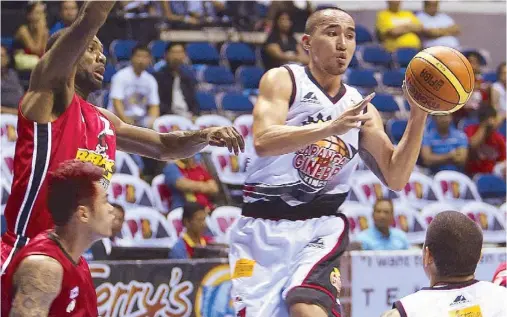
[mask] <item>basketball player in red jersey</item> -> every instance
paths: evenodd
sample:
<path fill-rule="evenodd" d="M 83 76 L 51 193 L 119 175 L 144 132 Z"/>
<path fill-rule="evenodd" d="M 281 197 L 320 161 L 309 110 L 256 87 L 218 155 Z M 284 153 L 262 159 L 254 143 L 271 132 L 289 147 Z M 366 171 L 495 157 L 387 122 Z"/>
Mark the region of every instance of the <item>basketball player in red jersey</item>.
<path fill-rule="evenodd" d="M 108 202 L 106 190 L 101 184 L 103 169 L 90 163 L 77 160 L 71 160 L 62 163 L 48 178 L 48 206 L 55 223 L 55 229 L 40 233 L 15 255 L 2 278 L 2 289 L 1 316 L 98 316 L 97 299 L 89 267 L 82 254 L 97 240 L 111 235 L 114 217 L 113 208 Z"/>
<path fill-rule="evenodd" d="M 103 24 L 115 3 L 114 1 L 93 1 L 85 3 L 76 21 L 68 28 L 53 35 L 48 42 L 46 52 L 32 72 L 29 89 L 20 103 L 18 117 L 18 140 L 16 145 L 14 167 L 14 178 L 10 195 L 5 211 L 7 232 L 2 238 L 1 260 L 3 273 L 14 253 L 39 233 L 53 227 L 53 222 L 46 207 L 46 196 L 47 190 L 46 175 L 57 167 L 59 163 L 69 159 L 77 159 L 90 162 L 105 169 L 102 183 L 107 186 L 114 170 L 115 152 L 117 148 L 123 151 L 162 160 L 181 158 L 191 156 L 209 144 L 217 146 L 227 146 L 229 150 L 237 153 L 244 148 L 244 141 L 233 127 L 210 128 L 198 131 L 181 131 L 164 134 L 126 124 L 113 114 L 104 109 L 97 108 L 86 101 L 88 94 L 101 87 L 106 59 L 103 53 L 103 46 L 95 35 Z"/>

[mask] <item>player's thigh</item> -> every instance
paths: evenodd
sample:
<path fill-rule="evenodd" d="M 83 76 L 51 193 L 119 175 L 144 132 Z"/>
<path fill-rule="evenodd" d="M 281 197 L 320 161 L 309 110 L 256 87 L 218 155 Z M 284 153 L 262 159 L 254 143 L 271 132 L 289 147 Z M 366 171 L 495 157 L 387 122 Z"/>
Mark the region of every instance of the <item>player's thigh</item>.
<path fill-rule="evenodd" d="M 323 220 L 316 229 L 316 235 L 312 241 L 298 254 L 292 271 L 293 273 L 283 294 L 286 302 L 289 307 L 299 303 L 321 306 L 329 316 L 338 315 L 340 309 L 337 301 L 341 286 L 341 282 L 339 269 L 339 256 L 344 252 L 348 245 L 348 224 L 346 218 L 341 216 Z"/>

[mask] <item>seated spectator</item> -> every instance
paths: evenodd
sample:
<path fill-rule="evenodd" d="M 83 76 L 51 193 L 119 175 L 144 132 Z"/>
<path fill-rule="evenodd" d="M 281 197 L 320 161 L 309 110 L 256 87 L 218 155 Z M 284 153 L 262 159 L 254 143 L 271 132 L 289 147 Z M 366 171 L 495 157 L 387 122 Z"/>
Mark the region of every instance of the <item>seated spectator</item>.
<path fill-rule="evenodd" d="M 196 82 L 192 72 L 188 68 L 184 67 L 187 58 L 184 45 L 180 43 L 171 43 L 166 50 L 164 64 L 154 75 L 158 83 L 158 91 L 160 98 L 160 112 L 162 115 L 167 114 L 176 114 L 186 117 L 190 119 L 194 116 L 199 114 L 199 106 L 195 97 L 196 87 Z"/>
<path fill-rule="evenodd" d="M 208 213 L 204 207 L 197 203 L 186 203 L 183 207 L 182 224 L 183 222 L 184 230 L 181 235 L 181 236 L 171 250 L 169 258 L 174 259 L 189 259 L 193 257 L 195 247 L 205 247 L 214 240 L 210 237 L 203 234 L 208 230 L 205 221 Z"/>
<path fill-rule="evenodd" d="M 188 1 L 174 1 L 168 0 L 161 2 L 162 6 L 162 10 L 165 17 L 169 22 L 174 22 L 179 23 L 183 25 L 196 26 L 200 24 L 199 19 L 190 15 L 188 11 Z"/>
<path fill-rule="evenodd" d="M 285 64 L 293 62 L 294 63 L 307 64 L 309 60 L 308 54 L 306 53 L 301 45 L 294 36 L 292 28 L 292 22 L 289 13 L 283 11 L 279 11 L 274 20 L 274 26 L 265 43 L 262 50 L 262 58 L 265 69 L 267 70 L 281 66 Z"/>
<path fill-rule="evenodd" d="M 120 70 L 112 78 L 111 83 L 110 100 L 109 109 L 115 113 L 120 119 L 127 123 L 145 127 L 151 128 L 155 119 L 159 117 L 159 104 L 158 85 L 155 77 L 146 71 L 151 63 L 151 52 L 146 46 L 138 45 L 132 50 L 131 65 Z"/>
<path fill-rule="evenodd" d="M 506 63 L 504 62 L 497 67 L 497 81 L 492 85 L 491 90 L 491 95 L 490 97 L 491 101 L 491 105 L 495 108 L 499 115 L 505 119 L 506 113 L 507 112 L 506 105 L 506 89 L 507 85 L 506 78 Z"/>
<path fill-rule="evenodd" d="M 50 35 L 51 35 L 63 28 L 68 27 L 76 20 L 78 13 L 78 9 L 79 11 L 78 5 L 76 1 L 61 1 L 60 4 L 60 13 L 59 11 L 60 20 L 56 22 L 50 30 Z"/>
<path fill-rule="evenodd" d="M 450 170 L 463 171 L 468 155 L 468 141 L 467 136 L 452 125 L 452 115 L 445 115 L 443 116 L 434 116 L 435 123 L 435 127 L 429 129 L 425 132 L 422 143 L 421 156 L 424 164 L 431 169 L 432 174 L 442 170 Z"/>
<path fill-rule="evenodd" d="M 15 35 L 15 43 L 14 41 L 16 69 L 25 70 L 33 69 L 41 56 L 43 55 L 49 35 L 46 18 L 46 6 L 41 2 L 30 2 L 26 8 L 26 21 L 18 29 Z"/>
<path fill-rule="evenodd" d="M 456 36 L 461 32 L 459 27 L 450 16 L 445 13 L 438 12 L 439 6 L 439 1 L 434 0 L 432 1 L 424 1 L 424 11 L 417 14 L 417 17 L 422 24 L 423 28 L 421 32 L 423 40 L 423 48 L 435 46 L 444 46 L 458 49 L 460 45 Z"/>
<path fill-rule="evenodd" d="M 373 218 L 374 226 L 363 231 L 358 234 L 357 239 L 361 244 L 361 248 L 364 250 L 398 250 L 409 249 L 410 245 L 405 233 L 399 229 L 390 227 L 394 222 L 394 215 L 393 202 L 388 199 L 380 199 L 375 202 L 373 214 Z"/>
<path fill-rule="evenodd" d="M 187 202 L 196 202 L 210 209 L 213 209 L 212 197 L 219 192 L 218 185 L 208 171 L 203 163 L 201 163 L 198 155 L 190 158 L 169 162 L 163 171 L 165 178 L 165 183 L 172 190 L 171 210 L 182 206 Z"/>
<path fill-rule="evenodd" d="M 192 1 L 188 1 L 188 5 L 187 9 L 191 16 L 197 18 L 202 24 L 206 24 L 214 26 L 219 26 L 227 24 L 229 18 L 225 14 L 225 1 L 219 1 L 215 0 L 211 1 L 193 0 Z"/>
<path fill-rule="evenodd" d="M 110 254 L 113 246 L 117 245 L 118 240 L 122 238 L 121 232 L 125 219 L 125 212 L 124 208 L 120 204 L 112 203 L 113 208 L 113 212 L 115 216 L 113 222 L 112 233 L 111 237 L 102 239 L 94 243 L 90 249 L 86 252 L 86 256 L 87 260 L 106 260 Z"/>
<path fill-rule="evenodd" d="M 20 100 L 24 93 L 24 89 L 21 84 L 17 73 L 14 69 L 10 68 L 10 57 L 6 48 L 2 45 L 1 50 L 1 107 L 0 112 L 5 113 L 17 115 L 18 111 L 18 105 Z"/>
<path fill-rule="evenodd" d="M 277 17 L 281 12 L 285 12 L 289 14 L 291 20 L 294 22 L 293 27 L 293 32 L 303 33 L 305 29 L 305 22 L 314 10 L 312 3 L 312 1 L 271 1 L 257 1 L 262 3 L 269 4 L 268 13 L 267 11 L 266 31 L 272 30 L 273 26 L 277 20 L 276 16 Z"/>
<path fill-rule="evenodd" d="M 472 51 L 464 54 L 468 60 L 474 72 L 475 82 L 474 91 L 471 96 L 464 108 L 471 110 L 477 110 L 481 104 L 488 102 L 489 98 L 487 86 L 483 79 L 482 73 L 481 60 L 482 58 L 478 52 Z"/>
<path fill-rule="evenodd" d="M 478 173 L 492 173 L 496 164 L 500 162 L 504 162 L 506 158 L 506 141 L 503 135 L 497 131 L 498 126 L 498 122 L 496 118 L 497 114 L 495 109 L 488 105 L 482 105 L 479 109 L 478 114 L 479 120 L 479 124 L 474 124 L 467 127 L 464 130 L 469 140 L 469 158 L 466 167 L 466 172 L 471 177 Z"/>
<path fill-rule="evenodd" d="M 401 1 L 387 1 L 389 9 L 380 11 L 377 15 L 376 27 L 379 39 L 387 51 L 394 52 L 399 48 L 406 47 L 418 49 L 422 46 L 418 34 L 422 29 L 422 25 L 414 14 L 410 11 L 400 10 Z"/>

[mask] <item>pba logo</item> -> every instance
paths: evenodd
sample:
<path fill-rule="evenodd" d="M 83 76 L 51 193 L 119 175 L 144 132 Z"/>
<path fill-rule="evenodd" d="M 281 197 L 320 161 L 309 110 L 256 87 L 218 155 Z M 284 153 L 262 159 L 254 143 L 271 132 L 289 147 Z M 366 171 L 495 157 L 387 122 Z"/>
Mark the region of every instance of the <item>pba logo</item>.
<path fill-rule="evenodd" d="M 347 144 L 340 138 L 336 136 L 332 136 L 316 142 L 296 152 L 293 162 L 294 168 L 298 170 L 301 180 L 309 186 L 315 189 L 320 189 L 324 187 L 330 179 L 338 173 L 342 169 L 344 165 L 350 161 L 357 151 L 348 148 Z M 305 125 L 324 122 L 331 120 L 331 116 L 324 118 L 320 112 L 315 118 L 309 116 L 307 120 L 301 124 Z"/>
<path fill-rule="evenodd" d="M 335 267 L 331 273 L 330 276 L 330 284 L 336 288 L 338 293 L 337 293 L 339 296 L 341 289 L 341 275 L 339 269 Z"/>
<path fill-rule="evenodd" d="M 149 239 L 153 237 L 153 233 L 150 220 L 146 219 L 142 219 L 141 222 L 141 228 L 142 234 L 144 239 Z"/>
<path fill-rule="evenodd" d="M 233 300 L 231 298 L 231 290 L 232 284 L 230 278 L 230 270 L 229 265 L 224 264 L 213 268 L 205 275 L 198 290 L 197 290 L 195 302 L 195 317 L 225 317 L 234 316 Z"/>
<path fill-rule="evenodd" d="M 15 142 L 17 139 L 17 134 L 15 125 L 7 124 L 2 128 L 2 136 L 5 135 L 7 139 L 8 142 Z"/>

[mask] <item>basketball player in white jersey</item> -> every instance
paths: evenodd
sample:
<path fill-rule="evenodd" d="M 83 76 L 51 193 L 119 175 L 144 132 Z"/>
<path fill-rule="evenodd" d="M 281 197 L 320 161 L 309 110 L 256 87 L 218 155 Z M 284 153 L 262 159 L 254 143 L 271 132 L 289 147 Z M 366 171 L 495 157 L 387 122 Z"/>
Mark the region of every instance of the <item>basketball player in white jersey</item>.
<path fill-rule="evenodd" d="M 394 303 L 394 309 L 384 313 L 381 317 L 437 317 L 444 316 L 497 317 L 507 317 L 507 289 L 490 282 L 474 280 L 474 274 L 478 263 L 480 259 L 483 239 L 482 231 L 478 225 L 464 214 L 454 211 L 447 211 L 438 214 L 429 225 L 423 250 L 423 264 L 425 272 L 430 280 L 430 287 L 425 288 Z"/>
<path fill-rule="evenodd" d="M 407 128 L 396 149 L 384 131 L 382 120 L 378 112 L 370 102 L 373 96 L 363 98 L 357 90 L 344 84 L 342 79 L 356 48 L 354 19 L 347 13 L 337 8 L 318 10 L 309 17 L 302 41 L 304 49 L 309 53 L 310 62 L 308 67 L 288 65 L 268 71 L 261 80 L 259 97 L 254 109 L 253 133 L 256 153 L 248 167 L 244 191 L 243 215 L 231 229 L 230 256 L 232 283 L 232 296 L 237 316 L 248 317 L 320 317 L 341 315 L 337 299 L 341 285 L 338 267 L 338 258 L 348 245 L 348 224 L 345 216 L 337 212 L 338 208 L 346 198 L 350 187 L 348 183 L 360 157 L 386 186 L 394 190 L 401 190 L 406 184 L 418 158 L 427 115 L 412 99 L 408 99 L 411 107 Z"/>

